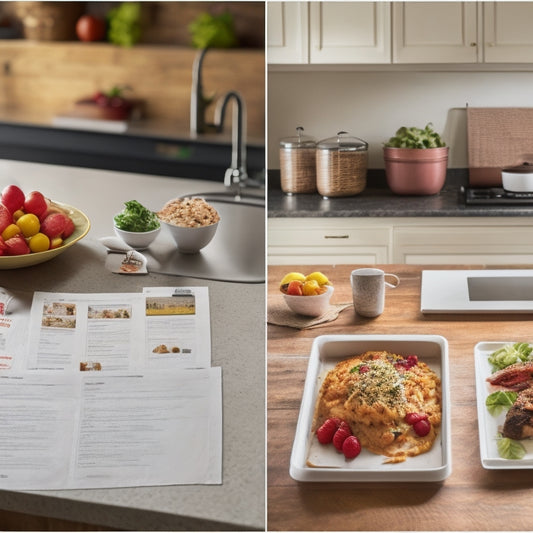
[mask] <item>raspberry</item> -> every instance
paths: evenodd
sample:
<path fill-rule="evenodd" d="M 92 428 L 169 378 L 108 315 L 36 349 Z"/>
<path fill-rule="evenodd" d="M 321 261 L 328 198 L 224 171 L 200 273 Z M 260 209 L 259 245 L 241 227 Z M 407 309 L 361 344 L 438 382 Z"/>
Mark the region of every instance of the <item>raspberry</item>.
<path fill-rule="evenodd" d="M 425 418 L 420 420 L 413 425 L 413 428 L 415 432 L 418 436 L 423 437 L 425 436 L 429 433 L 431 429 L 431 425 L 428 419 L 426 418 Z"/>
<path fill-rule="evenodd" d="M 342 451 L 347 459 L 352 459 L 358 456 L 361 451 L 361 445 L 359 440 L 356 436 L 350 435 L 344 441 L 342 445 Z"/>
<path fill-rule="evenodd" d="M 351 436 L 351 432 L 350 430 L 343 427 L 338 429 L 337 430 L 333 437 L 333 444 L 338 451 L 342 451 L 342 447 L 345 440 L 350 436 Z"/>
<path fill-rule="evenodd" d="M 333 418 L 328 419 L 317 429 L 316 433 L 318 441 L 322 444 L 326 444 L 331 443 L 334 435 L 338 428 L 337 423 Z"/>

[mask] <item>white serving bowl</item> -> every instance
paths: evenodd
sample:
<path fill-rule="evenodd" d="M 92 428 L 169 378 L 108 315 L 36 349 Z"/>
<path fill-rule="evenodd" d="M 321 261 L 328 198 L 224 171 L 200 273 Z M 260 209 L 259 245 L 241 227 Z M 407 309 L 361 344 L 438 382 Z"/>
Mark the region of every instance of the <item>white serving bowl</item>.
<path fill-rule="evenodd" d="M 179 226 L 162 221 L 160 223 L 167 228 L 175 242 L 180 253 L 191 254 L 197 253 L 203 248 L 209 244 L 215 235 L 218 226 L 218 222 L 207 226 L 189 227 Z"/>
<path fill-rule="evenodd" d="M 518 166 L 506 168 L 503 169 L 501 174 L 502 178 L 502 185 L 505 190 L 511 192 L 533 192 L 533 165 L 526 163 Z"/>
<path fill-rule="evenodd" d="M 161 226 L 153 230 L 144 232 L 134 232 L 122 230 L 114 225 L 114 230 L 117 236 L 121 238 L 127 245 L 137 250 L 143 250 L 149 247 L 150 244 L 155 240 L 161 230 Z"/>
<path fill-rule="evenodd" d="M 331 286 L 326 286 L 327 290 L 323 294 L 312 296 L 299 296 L 283 294 L 284 299 L 288 307 L 295 313 L 308 316 L 315 317 L 323 315 L 328 309 L 330 304 L 330 300 L 335 288 Z"/>

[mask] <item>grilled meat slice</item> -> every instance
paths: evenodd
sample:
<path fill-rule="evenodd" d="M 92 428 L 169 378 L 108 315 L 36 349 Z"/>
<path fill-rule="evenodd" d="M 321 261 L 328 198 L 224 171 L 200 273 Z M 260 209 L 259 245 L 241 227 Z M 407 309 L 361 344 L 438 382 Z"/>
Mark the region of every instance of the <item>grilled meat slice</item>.
<path fill-rule="evenodd" d="M 515 440 L 521 440 L 533 437 L 533 387 L 529 387 L 519 393 L 515 402 L 507 413 L 502 432 L 503 436 Z"/>
<path fill-rule="evenodd" d="M 533 362 L 520 362 L 509 366 L 492 374 L 487 380 L 490 384 L 506 388 L 507 389 L 517 391 L 523 390 L 533 386 Z"/>

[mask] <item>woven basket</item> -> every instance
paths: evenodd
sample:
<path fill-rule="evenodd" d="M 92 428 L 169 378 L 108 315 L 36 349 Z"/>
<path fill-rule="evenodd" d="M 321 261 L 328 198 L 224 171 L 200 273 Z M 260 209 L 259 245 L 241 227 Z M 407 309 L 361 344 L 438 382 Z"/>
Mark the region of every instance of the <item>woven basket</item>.
<path fill-rule="evenodd" d="M 283 192 L 287 194 L 300 193 L 312 193 L 316 191 L 316 150 L 313 148 L 302 148 L 298 149 L 284 148 L 280 148 L 280 160 L 281 188 Z"/>
<path fill-rule="evenodd" d="M 83 2 L 45 2 L 23 1 L 17 3 L 16 12 L 21 21 L 25 38 L 30 40 L 41 41 L 53 41 L 76 40 L 76 32 L 75 30 L 76 22 L 83 12 Z"/>
<path fill-rule="evenodd" d="M 368 155 L 366 150 L 347 151 L 339 150 L 317 150 L 316 157 L 317 189 L 320 195 L 327 197 L 333 197 L 350 196 L 358 194 L 364 190 L 366 186 Z"/>

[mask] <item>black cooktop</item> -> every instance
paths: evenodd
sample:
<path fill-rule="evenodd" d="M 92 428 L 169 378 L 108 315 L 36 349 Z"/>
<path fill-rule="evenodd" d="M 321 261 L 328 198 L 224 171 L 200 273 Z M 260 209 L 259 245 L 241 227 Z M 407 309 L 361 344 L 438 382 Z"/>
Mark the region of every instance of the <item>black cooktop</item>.
<path fill-rule="evenodd" d="M 463 188 L 466 205 L 533 205 L 533 192 L 511 192 L 499 187 L 484 188 L 468 187 Z"/>

